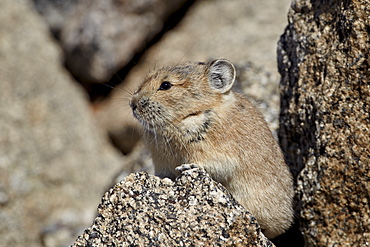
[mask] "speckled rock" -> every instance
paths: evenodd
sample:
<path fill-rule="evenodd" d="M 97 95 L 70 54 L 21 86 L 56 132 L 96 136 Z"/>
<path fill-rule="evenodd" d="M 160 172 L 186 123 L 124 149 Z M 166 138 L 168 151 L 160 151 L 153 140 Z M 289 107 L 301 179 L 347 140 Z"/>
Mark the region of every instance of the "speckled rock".
<path fill-rule="evenodd" d="M 279 135 L 283 149 L 297 177 L 297 192 L 300 203 L 299 212 L 301 227 L 307 246 L 370 246 L 370 120 L 370 66 L 369 62 L 370 52 L 370 0 L 349 0 L 341 1 L 319 0 L 295 0 L 289 12 L 289 24 L 279 42 L 279 69 L 282 76 L 281 84 L 282 94 L 280 127 Z"/>
<path fill-rule="evenodd" d="M 184 4 L 186 0 L 107 0 L 103 1 L 95 0 L 59 1 L 40 0 L 33 0 L 40 13 L 44 16 L 52 31 L 58 39 L 66 55 L 66 65 L 75 77 L 84 82 L 106 82 L 118 70 L 129 62 L 137 52 L 141 51 L 151 39 L 161 31 L 164 23 L 167 18 Z"/>
<path fill-rule="evenodd" d="M 213 181 L 203 169 L 197 168 L 193 165 L 184 165 L 182 174 L 174 181 L 167 179 L 161 179 L 143 172 L 132 174 L 109 190 L 104 196 L 98 209 L 99 213 L 92 226 L 87 229 L 74 243 L 73 247 L 92 246 L 274 246 L 261 232 L 256 219 L 234 200 L 224 187 Z"/>

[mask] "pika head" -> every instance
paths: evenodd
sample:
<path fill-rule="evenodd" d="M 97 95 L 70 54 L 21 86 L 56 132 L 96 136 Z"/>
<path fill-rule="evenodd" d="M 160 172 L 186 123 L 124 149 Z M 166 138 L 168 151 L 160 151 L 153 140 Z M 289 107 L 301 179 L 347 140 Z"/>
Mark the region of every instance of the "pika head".
<path fill-rule="evenodd" d="M 211 110 L 222 104 L 227 96 L 235 80 L 235 67 L 228 61 L 224 59 L 220 59 L 207 63 L 202 63 L 188 62 L 172 67 L 165 67 L 149 74 L 138 89 L 133 95 L 130 101 L 130 105 L 134 115 L 142 124 L 147 130 L 164 135 L 171 140 L 180 134 L 183 141 L 191 141 L 195 138 L 201 138 L 201 133 L 208 127 L 207 124 L 212 116 Z"/>

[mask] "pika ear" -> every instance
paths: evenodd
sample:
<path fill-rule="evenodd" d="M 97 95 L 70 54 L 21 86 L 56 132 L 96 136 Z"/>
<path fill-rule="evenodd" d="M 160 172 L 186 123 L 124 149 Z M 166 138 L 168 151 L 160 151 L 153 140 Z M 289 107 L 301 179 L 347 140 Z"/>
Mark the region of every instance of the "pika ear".
<path fill-rule="evenodd" d="M 218 90 L 222 93 L 225 93 L 229 91 L 233 85 L 235 80 L 236 72 L 234 65 L 232 63 L 225 59 L 219 59 L 211 62 L 209 66 L 208 73 L 208 79 L 211 87 Z"/>

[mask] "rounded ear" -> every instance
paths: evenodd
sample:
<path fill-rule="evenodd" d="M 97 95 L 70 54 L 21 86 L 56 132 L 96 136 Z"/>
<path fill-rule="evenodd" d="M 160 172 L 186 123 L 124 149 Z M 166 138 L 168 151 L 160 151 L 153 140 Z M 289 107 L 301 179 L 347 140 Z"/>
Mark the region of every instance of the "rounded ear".
<path fill-rule="evenodd" d="M 232 63 L 225 59 L 218 59 L 210 63 L 208 71 L 208 79 L 211 87 L 218 90 L 222 93 L 225 93 L 229 91 L 233 85 L 235 80 L 236 72 L 234 65 Z"/>

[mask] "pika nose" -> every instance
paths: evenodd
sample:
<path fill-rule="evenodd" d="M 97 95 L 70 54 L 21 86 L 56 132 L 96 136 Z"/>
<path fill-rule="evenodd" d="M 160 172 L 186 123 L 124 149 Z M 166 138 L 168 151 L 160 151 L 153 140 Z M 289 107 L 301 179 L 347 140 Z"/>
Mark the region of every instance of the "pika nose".
<path fill-rule="evenodd" d="M 144 108 L 148 107 L 149 103 L 149 99 L 145 97 L 141 98 L 139 101 L 140 107 Z"/>
<path fill-rule="evenodd" d="M 138 107 L 142 109 L 143 109 L 149 106 L 149 99 L 146 97 L 140 97 L 136 95 L 134 95 L 130 100 L 129 104 L 133 111 L 135 111 Z"/>
<path fill-rule="evenodd" d="M 137 102 L 136 98 L 132 97 L 129 102 L 129 104 L 132 110 L 135 111 L 137 107 L 137 103 L 136 100 Z"/>

